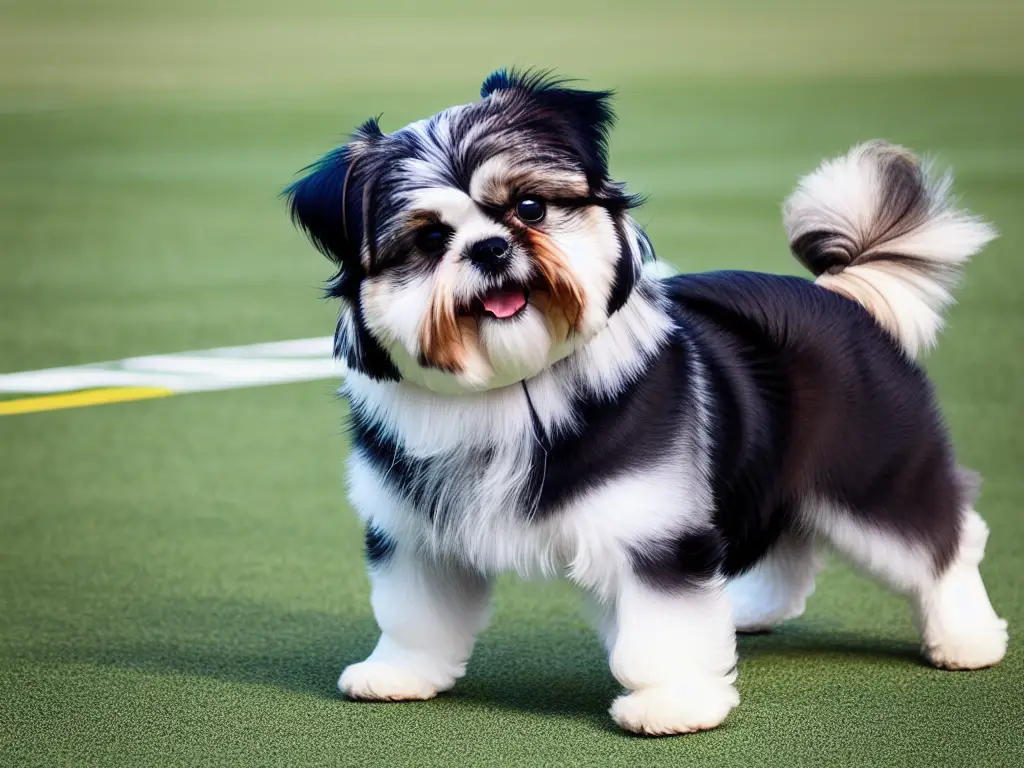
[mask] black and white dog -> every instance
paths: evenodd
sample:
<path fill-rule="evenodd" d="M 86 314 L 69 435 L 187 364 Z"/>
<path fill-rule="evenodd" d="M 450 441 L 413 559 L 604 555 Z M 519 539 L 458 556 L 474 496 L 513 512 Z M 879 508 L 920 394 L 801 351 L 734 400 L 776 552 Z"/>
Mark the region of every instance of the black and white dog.
<path fill-rule="evenodd" d="M 345 668 L 338 686 L 351 699 L 427 700 L 462 677 L 477 633 L 485 625 L 491 581 L 498 572 L 568 577 L 592 599 L 613 675 L 627 690 L 611 706 L 620 727 L 643 734 L 670 734 L 713 728 L 737 705 L 735 631 L 765 630 L 802 613 L 819 565 L 819 549 L 830 547 L 911 600 L 929 662 L 952 670 L 988 667 L 1004 657 L 1007 625 L 994 613 L 979 574 L 988 528 L 972 507 L 973 475 L 959 468 L 931 388 L 912 358 L 933 344 L 961 266 L 995 235 L 984 222 L 950 206 L 948 176 L 937 179 L 905 149 L 882 143 L 860 145 L 806 177 L 784 207 L 791 248 L 817 280 L 734 272 L 663 277 L 649 241 L 628 213 L 638 202 L 608 175 L 609 93 L 578 90 L 545 76 L 499 71 L 484 82 L 481 101 L 452 108 L 387 135 L 371 120 L 288 190 L 294 219 L 338 268 L 328 291 L 342 303 L 335 350 L 346 362 L 354 446 L 349 475 L 351 501 L 365 521 L 373 609 L 382 634 L 369 659 Z"/>

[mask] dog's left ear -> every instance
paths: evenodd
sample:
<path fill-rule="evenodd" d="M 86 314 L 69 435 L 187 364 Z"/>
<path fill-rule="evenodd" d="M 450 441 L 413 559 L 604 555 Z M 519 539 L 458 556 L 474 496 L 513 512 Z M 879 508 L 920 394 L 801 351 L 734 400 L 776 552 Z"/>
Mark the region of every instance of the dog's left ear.
<path fill-rule="evenodd" d="M 519 91 L 545 111 L 565 121 L 576 150 L 583 160 L 588 178 L 594 186 L 607 180 L 607 146 L 609 133 L 614 124 L 615 116 L 611 104 L 613 91 L 591 91 L 568 87 L 572 80 L 557 77 L 546 71 L 499 69 L 486 78 L 481 87 L 481 97 L 486 98 L 502 91 Z"/>

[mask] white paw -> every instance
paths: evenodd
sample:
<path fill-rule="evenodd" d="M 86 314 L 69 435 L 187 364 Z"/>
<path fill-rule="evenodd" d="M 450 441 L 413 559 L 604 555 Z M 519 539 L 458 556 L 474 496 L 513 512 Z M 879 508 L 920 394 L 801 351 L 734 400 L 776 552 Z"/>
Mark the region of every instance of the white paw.
<path fill-rule="evenodd" d="M 923 649 L 926 658 L 936 667 L 953 670 L 967 670 L 987 668 L 997 664 L 1005 657 L 1008 641 L 1007 624 L 1005 620 L 998 619 L 975 627 L 968 631 L 956 632 L 947 632 L 936 636 L 926 637 Z"/>
<path fill-rule="evenodd" d="M 742 633 L 757 633 L 770 631 L 787 620 L 798 617 L 803 614 L 805 607 L 805 600 L 800 600 L 791 605 L 775 606 L 758 606 L 738 602 L 734 604 L 734 623 L 736 631 Z"/>
<path fill-rule="evenodd" d="M 753 634 L 769 632 L 785 621 L 788 617 L 783 614 L 770 614 L 758 613 L 742 614 L 736 611 L 734 614 L 734 624 L 737 632 L 743 634 Z"/>
<path fill-rule="evenodd" d="M 805 585 L 799 590 L 795 588 L 787 589 L 785 585 L 772 584 L 758 578 L 756 574 L 746 574 L 730 582 L 727 587 L 732 604 L 734 626 L 737 632 L 744 633 L 766 632 L 791 619 L 801 616 L 805 610 L 807 597 L 814 592 L 814 584 Z"/>
<path fill-rule="evenodd" d="M 668 685 L 638 690 L 619 696 L 613 703 L 609 713 L 622 729 L 635 733 L 654 736 L 680 734 L 710 729 L 718 726 L 738 703 L 739 697 L 735 688 L 726 682 L 700 687 L 693 687 L 685 685 Z"/>
<path fill-rule="evenodd" d="M 383 701 L 424 700 L 432 698 L 439 692 L 428 681 L 414 672 L 381 662 L 365 661 L 347 667 L 342 673 L 338 681 L 338 688 L 347 697 L 357 700 Z"/>

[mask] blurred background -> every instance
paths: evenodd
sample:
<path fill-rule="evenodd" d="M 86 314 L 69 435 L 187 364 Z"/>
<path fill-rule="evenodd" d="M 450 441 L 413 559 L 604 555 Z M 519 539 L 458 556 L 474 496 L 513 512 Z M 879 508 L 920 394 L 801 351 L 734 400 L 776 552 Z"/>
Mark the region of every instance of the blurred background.
<path fill-rule="evenodd" d="M 611 150 L 613 173 L 651 201 L 638 213 L 660 256 L 684 270 L 733 268 L 796 272 L 781 229 L 779 205 L 801 174 L 857 141 L 886 137 L 954 166 L 964 203 L 996 224 L 1003 237 L 973 263 L 939 350 L 928 360 L 964 461 L 987 476 L 982 511 L 995 531 L 986 566 L 994 604 L 1013 624 L 1024 620 L 1021 459 L 1024 244 L 1024 4 L 1007 0 L 812 2 L 568 2 L 464 3 L 195 0 L 0 0 L 0 373 L 166 352 L 328 335 L 336 309 L 318 296 L 330 266 L 293 230 L 278 194 L 301 169 L 374 114 L 386 131 L 476 96 L 482 78 L 500 65 L 543 67 L 619 93 Z M 784 763 L 1021 764 L 1022 662 L 1015 651 L 1000 670 L 953 676 L 921 667 L 906 607 L 838 565 L 827 570 L 807 616 L 781 632 L 741 644 L 741 705 L 723 730 L 693 738 L 649 743 L 616 735 L 603 711 L 616 687 L 567 587 L 502 582 L 493 622 L 460 692 L 428 705 L 391 708 L 345 704 L 331 693 L 338 669 L 366 653 L 374 640 L 356 521 L 343 500 L 344 405 L 331 396 L 337 382 L 326 381 L 0 418 L 0 757 L 10 763 L 430 763 L 485 764 Z"/>

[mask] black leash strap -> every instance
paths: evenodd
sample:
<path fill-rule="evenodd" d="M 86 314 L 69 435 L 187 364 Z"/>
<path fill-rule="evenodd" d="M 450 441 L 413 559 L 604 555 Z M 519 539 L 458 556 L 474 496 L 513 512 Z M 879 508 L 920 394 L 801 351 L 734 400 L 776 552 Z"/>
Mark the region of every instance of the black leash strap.
<path fill-rule="evenodd" d="M 522 385 L 530 415 L 532 432 L 535 440 L 543 455 L 539 482 L 536 486 L 536 497 L 534 501 L 531 517 L 536 517 L 539 513 L 541 502 L 546 481 L 548 459 L 550 448 L 550 443 L 533 403 L 524 379 Z"/>
<path fill-rule="evenodd" d="M 525 396 L 531 420 L 532 429 L 536 442 L 544 452 L 546 456 L 550 449 L 550 443 L 536 410 L 524 379 L 521 383 Z"/>

